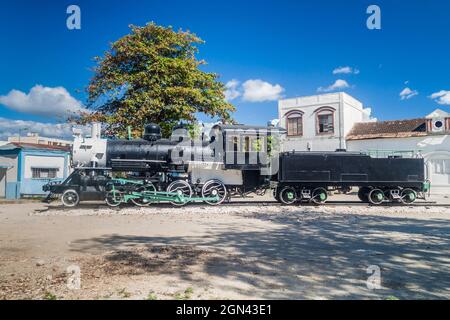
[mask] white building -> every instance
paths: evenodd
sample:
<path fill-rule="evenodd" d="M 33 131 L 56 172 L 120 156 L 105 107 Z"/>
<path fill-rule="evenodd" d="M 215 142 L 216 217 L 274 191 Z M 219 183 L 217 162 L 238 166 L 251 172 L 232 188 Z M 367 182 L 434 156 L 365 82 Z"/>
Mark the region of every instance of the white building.
<path fill-rule="evenodd" d="M 392 153 L 392 151 L 412 151 L 413 154 L 419 153 L 424 157 L 426 165 L 427 176 L 431 183 L 433 194 L 450 194 L 450 114 L 438 109 L 424 118 L 407 120 L 390 121 L 366 123 L 356 123 L 351 131 L 347 136 L 347 149 L 350 151 L 356 151 L 386 153 Z"/>
<path fill-rule="evenodd" d="M 53 138 L 43 137 L 36 133 L 29 133 L 25 136 L 20 136 L 20 134 L 17 136 L 13 136 L 8 138 L 8 142 L 13 143 L 20 143 L 35 144 L 42 145 L 59 146 L 68 147 L 72 146 L 73 142 L 74 141 L 55 138 Z"/>
<path fill-rule="evenodd" d="M 346 142 L 345 138 L 356 122 L 361 122 L 367 120 L 367 114 L 361 102 L 346 93 L 341 92 L 339 93 L 334 93 L 280 100 L 278 105 L 279 121 L 279 126 L 287 129 L 287 135 L 283 145 L 283 151 L 289 151 L 293 150 L 302 151 L 333 151 L 337 149 L 346 149 Z"/>

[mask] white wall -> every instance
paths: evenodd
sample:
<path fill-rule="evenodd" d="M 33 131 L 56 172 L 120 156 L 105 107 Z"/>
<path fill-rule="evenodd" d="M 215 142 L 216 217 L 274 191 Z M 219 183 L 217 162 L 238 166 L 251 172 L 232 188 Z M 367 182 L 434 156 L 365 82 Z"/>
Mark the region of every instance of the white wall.
<path fill-rule="evenodd" d="M 49 156 L 36 156 L 26 155 L 24 161 L 24 179 L 32 179 L 32 168 L 57 168 L 59 169 L 57 173 L 57 178 L 61 179 L 64 178 L 64 166 L 65 160 L 63 156 L 47 157 Z"/>
<path fill-rule="evenodd" d="M 354 98 L 347 94 L 343 93 L 342 95 L 343 101 L 343 136 L 344 140 L 347 135 L 353 127 L 355 123 L 364 121 L 364 116 L 363 107 L 362 103 Z"/>
<path fill-rule="evenodd" d="M 420 151 L 424 158 L 426 163 L 426 173 L 431 182 L 432 188 L 432 193 L 437 194 L 450 194 L 450 166 L 445 170 L 437 167 L 441 165 L 442 160 L 450 165 L 450 135 L 430 135 L 425 137 L 397 138 L 374 139 L 360 140 L 351 140 L 347 141 L 347 147 L 349 151 L 387 150 L 415 150 Z M 441 172 L 436 172 L 439 168 Z"/>
<path fill-rule="evenodd" d="M 345 136 L 351 129 L 354 123 L 363 121 L 363 108 L 362 103 L 345 93 L 331 93 L 327 94 L 281 100 L 280 99 L 278 109 L 279 117 L 279 126 L 286 128 L 286 113 L 296 110 L 303 112 L 303 136 L 299 137 L 286 137 L 283 143 L 282 151 L 289 151 L 293 150 L 302 151 L 306 151 L 309 145 L 312 151 L 333 151 L 339 148 L 346 148 Z M 316 116 L 315 111 L 321 107 L 331 107 L 335 109 L 334 118 L 334 135 L 316 135 Z"/>

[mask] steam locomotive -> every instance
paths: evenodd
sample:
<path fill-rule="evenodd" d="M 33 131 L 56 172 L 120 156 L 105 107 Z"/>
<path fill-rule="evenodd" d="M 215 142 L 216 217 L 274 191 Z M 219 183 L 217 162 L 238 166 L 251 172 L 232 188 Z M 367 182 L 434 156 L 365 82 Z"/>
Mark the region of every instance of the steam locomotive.
<path fill-rule="evenodd" d="M 77 136 L 74 141 L 72 156 L 74 171 L 64 182 L 45 185 L 43 190 L 49 193 L 48 199 L 60 195 L 64 206 L 75 207 L 80 201 L 105 199 L 108 205 L 117 206 L 128 201 L 140 206 L 145 206 L 157 202 L 169 202 L 175 205 L 184 205 L 190 202 L 202 201 L 212 205 L 218 205 L 236 196 L 244 197 L 252 193 L 263 195 L 270 189 L 276 200 L 287 205 L 304 202 L 319 204 L 326 202 L 330 190 L 348 190 L 353 187 L 359 187 L 359 200 L 376 205 L 388 202 L 412 203 L 427 192 L 429 185 L 424 176 L 424 159 L 403 157 L 373 158 L 366 154 L 342 151 L 332 152 L 279 152 L 285 130 L 281 128 L 218 124 L 213 126 L 209 134 L 192 139 L 188 129 L 177 126 L 169 139 L 163 139 L 159 125 L 151 124 L 145 126 L 144 135 L 139 139 L 105 139 L 101 137 L 101 126 L 93 123 L 91 137 Z"/>

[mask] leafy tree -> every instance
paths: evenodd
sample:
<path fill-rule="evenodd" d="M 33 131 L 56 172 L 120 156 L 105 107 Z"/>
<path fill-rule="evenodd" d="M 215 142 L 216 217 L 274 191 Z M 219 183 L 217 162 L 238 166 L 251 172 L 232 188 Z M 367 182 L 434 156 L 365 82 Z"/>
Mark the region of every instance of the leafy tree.
<path fill-rule="evenodd" d="M 218 74 L 205 72 L 198 68 L 206 62 L 195 57 L 198 52 L 197 45 L 202 44 L 203 40 L 188 31 L 175 31 L 170 27 L 163 27 L 150 23 L 143 27 L 131 26 L 131 33 L 114 42 L 104 56 L 95 58 L 98 64 L 94 69 L 94 75 L 88 87 L 88 108 L 93 109 L 91 113 L 82 115 L 81 122 L 100 121 L 106 123 L 109 131 L 120 136 L 125 136 L 128 125 L 132 127 L 134 135 L 141 135 L 144 124 L 152 122 L 157 123 L 162 127 L 163 133 L 166 137 L 173 126 L 181 122 L 188 124 L 196 124 L 196 113 L 203 113 L 211 117 L 218 117 L 225 122 L 231 121 L 230 113 L 236 110 L 234 106 L 225 101 L 224 84 L 218 81 Z"/>

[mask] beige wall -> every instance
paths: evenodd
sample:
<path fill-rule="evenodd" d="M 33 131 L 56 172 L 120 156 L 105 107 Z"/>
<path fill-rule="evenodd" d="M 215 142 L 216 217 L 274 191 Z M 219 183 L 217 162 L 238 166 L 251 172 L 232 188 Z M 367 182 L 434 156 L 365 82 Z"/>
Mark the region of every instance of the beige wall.
<path fill-rule="evenodd" d="M 4 198 L 6 195 L 6 177 L 7 169 L 1 168 L 0 169 L 0 198 Z"/>
<path fill-rule="evenodd" d="M 6 183 L 15 182 L 17 181 L 17 156 L 16 154 L 14 155 L 6 155 L 0 156 L 0 165 L 3 166 L 9 166 L 12 168 L 0 168 L 0 198 L 4 198 L 6 195 Z"/>
<path fill-rule="evenodd" d="M 0 156 L 0 165 L 7 165 L 13 167 L 9 169 L 7 171 L 6 179 L 7 177 L 7 182 L 17 182 L 17 169 L 18 171 L 17 164 L 17 154 L 13 154 L 15 155 L 4 155 Z"/>
<path fill-rule="evenodd" d="M 35 144 L 49 145 L 66 146 L 71 146 L 73 143 L 73 141 L 59 139 L 53 138 L 49 138 L 37 136 L 24 136 L 19 138 L 18 136 L 13 136 L 8 138 L 8 142 L 16 142 Z"/>

